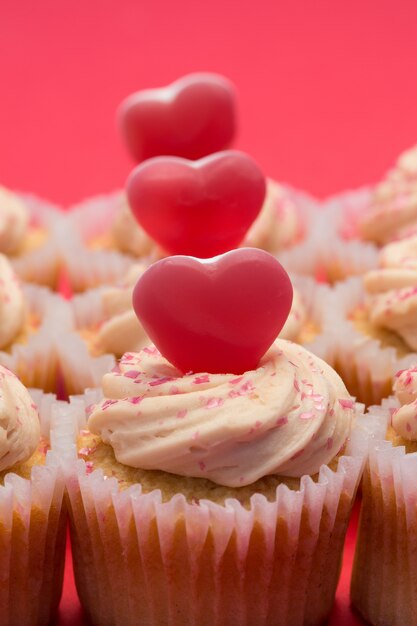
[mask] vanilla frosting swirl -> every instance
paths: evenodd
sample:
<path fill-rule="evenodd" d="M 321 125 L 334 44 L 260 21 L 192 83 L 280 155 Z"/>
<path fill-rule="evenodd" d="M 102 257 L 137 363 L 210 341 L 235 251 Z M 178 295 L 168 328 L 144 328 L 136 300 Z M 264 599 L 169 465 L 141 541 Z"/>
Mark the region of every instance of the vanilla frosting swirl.
<path fill-rule="evenodd" d="M 15 338 L 21 330 L 25 320 L 25 306 L 23 293 L 21 289 L 19 281 L 9 261 L 4 255 L 0 254 L 0 349 L 7 347 Z"/>
<path fill-rule="evenodd" d="M 135 284 L 147 267 L 142 264 L 135 264 L 130 269 L 120 286 L 105 290 L 102 295 L 102 304 L 106 320 L 100 326 L 97 336 L 97 343 L 103 351 L 112 353 L 119 357 L 129 350 L 138 351 L 149 343 L 149 339 L 132 308 L 132 294 Z"/>
<path fill-rule="evenodd" d="M 28 226 L 28 214 L 26 208 L 17 196 L 10 191 L 0 186 L 0 253 L 11 254 L 16 252 L 20 246 L 27 232 Z"/>
<path fill-rule="evenodd" d="M 300 234 L 301 226 L 301 222 L 297 208 L 279 184 L 271 180 L 268 180 L 266 198 L 259 214 L 249 230 L 243 243 L 244 247 L 255 247 L 263 249 L 267 251 L 274 252 L 295 243 Z"/>
<path fill-rule="evenodd" d="M 293 298 L 290 312 L 284 325 L 279 334 L 279 338 L 292 341 L 296 341 L 307 319 L 307 311 L 302 298 L 297 289 L 293 288 Z"/>
<path fill-rule="evenodd" d="M 112 225 L 111 233 L 116 244 L 119 250 L 138 257 L 147 256 L 152 252 L 156 250 L 157 245 L 142 228 L 134 217 L 126 200 L 123 207 L 117 214 Z"/>
<path fill-rule="evenodd" d="M 417 230 L 417 146 L 401 154 L 397 161 L 396 167 L 388 173 L 386 179 L 375 188 L 370 206 L 364 213 L 359 224 L 359 230 L 365 239 L 381 244 L 415 234 Z"/>
<path fill-rule="evenodd" d="M 39 442 L 40 434 L 40 427 L 38 413 L 27 390 L 15 375 L 4 367 L 0 365 L 0 471 L 9 469 L 17 463 L 27 460 L 34 452 Z"/>
<path fill-rule="evenodd" d="M 392 426 L 397 433 L 404 438 L 411 441 L 417 441 L 417 367 L 404 370 L 397 373 L 393 386 L 393 390 L 395 394 L 402 406 L 393 413 L 392 418 Z"/>
<path fill-rule="evenodd" d="M 413 350 L 417 350 L 417 235 L 397 242 L 389 244 L 382 249 L 379 256 L 379 268 L 368 272 L 364 277 L 364 285 L 367 296 L 367 304 L 369 319 L 375 325 L 392 330 L 402 337 L 409 347 Z"/>
<path fill-rule="evenodd" d="M 112 445 L 117 461 L 130 466 L 145 469 L 156 469 L 184 476 L 203 477 L 225 486 L 240 486 L 250 484 L 262 477 L 272 474 L 295 477 L 318 472 L 320 466 L 332 460 L 343 446 L 350 432 L 354 404 L 339 376 L 324 362 L 298 345 L 278 339 L 261 361 L 258 368 L 242 375 L 201 373 L 182 375 L 153 347 L 146 348 L 139 353 L 126 353 L 117 369 L 103 378 L 104 400 L 93 408 L 88 421 L 88 428 Z"/>

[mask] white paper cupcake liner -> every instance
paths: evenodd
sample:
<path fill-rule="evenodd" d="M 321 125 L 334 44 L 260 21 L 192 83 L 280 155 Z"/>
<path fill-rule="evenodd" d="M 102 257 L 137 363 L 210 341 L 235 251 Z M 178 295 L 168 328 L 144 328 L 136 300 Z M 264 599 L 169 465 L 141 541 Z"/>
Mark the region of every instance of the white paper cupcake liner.
<path fill-rule="evenodd" d="M 417 622 L 417 563 L 415 557 L 417 546 L 417 519 L 416 515 L 417 497 L 417 453 L 406 454 L 404 447 L 395 447 L 389 442 L 385 441 L 376 446 L 371 452 L 362 490 L 362 503 L 351 590 L 353 604 L 366 620 L 375 625 L 394 626 L 400 625 L 415 626 Z M 395 398 L 389 398 L 379 407 L 371 407 L 370 412 L 376 413 L 382 421 L 389 421 L 391 414 L 399 405 Z"/>
<path fill-rule="evenodd" d="M 6 475 L 3 486 L 0 486 L 0 623 L 5 626 L 47 626 L 57 612 L 62 586 L 65 552 L 66 524 L 66 512 L 63 507 L 64 481 L 60 457 L 59 444 L 56 449 L 54 432 L 57 413 L 57 404 L 54 396 L 46 396 L 36 389 L 32 396 L 38 407 L 41 421 L 42 435 L 49 437 L 51 428 L 51 449 L 47 453 L 45 466 L 33 466 L 30 479 L 24 479 L 12 473 Z"/>
<path fill-rule="evenodd" d="M 299 491 L 292 491 L 283 484 L 278 487 L 275 500 L 269 503 L 262 494 L 253 495 L 248 509 L 232 498 L 221 505 L 205 499 L 191 505 L 180 493 L 163 503 L 160 490 L 144 494 L 139 484 L 121 492 L 115 478 L 104 477 L 100 470 L 93 471 L 84 461 L 76 461 L 73 443 L 69 447 L 74 455 L 72 465 L 67 455 L 66 471 L 72 529 L 74 564 L 78 591 L 85 609 L 94 622 L 117 626 L 128 626 L 139 623 L 154 624 L 194 624 L 239 625 L 243 624 L 278 625 L 320 624 L 330 611 L 337 582 L 344 538 L 351 507 L 371 440 L 379 435 L 380 427 L 371 419 L 361 414 L 358 406 L 358 415 L 345 456 L 340 457 L 336 472 L 322 466 L 317 483 L 309 477 L 303 477 Z M 84 399 L 84 411 L 79 398 L 75 399 L 78 416 L 72 422 L 83 429 L 86 408 L 94 399 L 91 394 Z"/>
<path fill-rule="evenodd" d="M 336 233 L 335 225 L 324 210 L 317 210 L 308 235 L 304 241 L 290 249 L 277 253 L 277 258 L 287 270 L 299 274 L 310 275 L 322 282 L 334 283 L 343 280 L 352 275 L 361 275 L 368 271 L 377 267 L 378 257 L 377 247 L 373 244 L 355 240 L 346 241 Z"/>
<path fill-rule="evenodd" d="M 365 295 L 362 284 L 362 279 L 358 277 L 351 277 L 343 283 L 336 285 L 329 298 L 326 328 L 321 355 L 342 377 L 350 393 L 360 401 L 368 405 L 377 404 L 384 398 L 392 393 L 392 382 L 397 371 L 417 365 L 417 354 L 412 352 L 403 358 L 398 357 L 394 347 L 382 347 L 379 341 L 361 333 L 348 318 L 352 312 L 364 304 Z"/>
<path fill-rule="evenodd" d="M 48 240 L 40 247 L 22 254 L 17 257 L 11 257 L 10 260 L 17 274 L 21 280 L 47 286 L 53 289 L 58 286 L 59 275 L 61 266 L 61 258 L 59 252 L 59 225 L 62 218 L 62 213 L 59 208 L 33 195 L 25 194 L 19 194 L 19 196 L 24 203 L 29 213 L 31 225 L 40 227 L 48 231 Z"/>
<path fill-rule="evenodd" d="M 65 272 L 72 290 L 78 292 L 93 288 L 103 284 L 113 284 L 123 278 L 127 271 L 134 261 L 132 257 L 117 251 L 88 249 L 88 243 L 92 238 L 103 235 L 109 230 L 114 219 L 121 207 L 122 199 L 122 193 L 118 191 L 113 193 L 89 199 L 71 208 L 67 213 L 61 226 L 61 230 L 62 252 L 64 259 Z"/>
<path fill-rule="evenodd" d="M 57 351 L 57 344 L 59 335 L 70 322 L 71 318 L 69 309 L 63 299 L 46 288 L 35 285 L 25 284 L 22 288 L 24 293 L 29 314 L 35 315 L 39 321 L 39 326 L 33 334 L 29 333 L 25 343 L 14 343 L 8 352 L 0 350 L 0 364 L 6 367 L 18 376 L 25 386 L 37 387 L 47 391 L 55 391 L 57 384 L 57 368 L 58 364 Z"/>

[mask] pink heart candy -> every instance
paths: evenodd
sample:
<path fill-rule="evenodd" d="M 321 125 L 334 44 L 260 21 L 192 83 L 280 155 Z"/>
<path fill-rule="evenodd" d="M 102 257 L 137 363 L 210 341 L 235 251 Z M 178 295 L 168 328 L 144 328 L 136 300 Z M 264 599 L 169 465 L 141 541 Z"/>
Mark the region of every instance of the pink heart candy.
<path fill-rule="evenodd" d="M 238 374 L 256 368 L 260 359 L 276 338 L 285 322 L 291 308 L 293 291 L 289 277 L 278 261 L 271 255 L 260 249 L 241 248 L 212 259 L 204 260 L 183 256 L 165 258 L 149 267 L 140 278 L 133 291 L 133 308 L 150 338 L 163 355 L 176 367 L 183 372 L 233 373 Z"/>
<path fill-rule="evenodd" d="M 191 74 L 180 79 L 165 88 L 145 90 L 133 94 L 124 100 L 119 108 L 118 117 L 122 135 L 134 159 L 139 162 L 151 157 L 161 155 L 175 155 L 190 159 L 197 159 L 228 147 L 234 138 L 236 123 L 236 98 L 234 89 L 231 83 L 220 75 L 208 74 Z"/>
<path fill-rule="evenodd" d="M 144 230 L 170 254 L 185 254 L 204 258 L 214 256 L 238 246 L 261 209 L 266 191 L 265 178 L 255 161 L 243 153 L 235 151 L 223 151 L 196 161 L 190 161 L 174 157 L 158 157 L 148 160 L 133 170 L 127 182 L 127 194 L 132 212 Z"/>

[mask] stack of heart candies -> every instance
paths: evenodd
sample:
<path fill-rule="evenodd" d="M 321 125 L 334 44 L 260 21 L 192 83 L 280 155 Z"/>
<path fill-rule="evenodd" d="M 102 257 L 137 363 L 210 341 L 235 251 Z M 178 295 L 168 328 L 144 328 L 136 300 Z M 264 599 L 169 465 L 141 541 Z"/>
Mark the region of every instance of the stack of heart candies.
<path fill-rule="evenodd" d="M 266 178 L 251 156 L 230 148 L 236 134 L 237 100 L 232 83 L 215 74 L 192 74 L 163 89 L 142 91 L 125 99 L 118 112 L 119 128 L 136 165 L 123 191 L 85 201 L 54 223 L 55 250 L 73 298 L 49 305 L 53 350 L 66 400 L 56 401 L 43 384 L 29 394 L 10 370 L 0 366 L 0 411 L 2 416 L 0 514 L 0 624 L 47 625 L 56 612 L 61 592 L 66 515 L 69 519 L 77 591 L 88 618 L 97 626 L 176 625 L 321 625 L 331 612 L 340 569 L 346 530 L 361 478 L 362 512 L 352 586 L 353 605 L 373 624 L 415 624 L 417 570 L 409 557 L 417 539 L 415 474 L 417 429 L 417 330 L 414 326 L 414 302 L 417 297 L 417 241 L 414 231 L 417 220 L 417 151 L 406 152 L 379 186 L 343 194 L 320 205 L 306 194 Z"/>

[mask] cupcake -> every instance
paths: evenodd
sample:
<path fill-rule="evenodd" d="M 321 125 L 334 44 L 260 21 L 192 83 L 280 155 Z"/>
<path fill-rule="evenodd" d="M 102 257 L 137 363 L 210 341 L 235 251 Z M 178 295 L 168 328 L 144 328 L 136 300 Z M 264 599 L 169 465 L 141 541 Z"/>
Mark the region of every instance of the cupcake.
<path fill-rule="evenodd" d="M 417 369 L 413 368 L 398 373 L 393 386 L 394 396 L 384 401 L 381 406 L 370 408 L 381 422 L 387 424 L 386 440 L 370 453 L 369 464 L 366 470 L 362 490 L 362 502 L 357 544 L 351 584 L 351 596 L 353 605 L 368 622 L 374 625 L 394 626 L 400 624 L 413 625 L 417 623 L 415 608 L 417 601 L 417 574 L 414 556 L 416 545 L 417 528 L 415 510 L 417 495 L 416 483 L 417 457 L 416 405 L 417 399 Z"/>
<path fill-rule="evenodd" d="M 20 196 L 0 186 L 0 253 L 8 256 L 20 278 L 28 282 L 32 282 L 53 288 L 57 287 L 60 265 L 55 238 L 55 232 L 58 227 L 60 216 L 58 210 L 31 196 Z"/>
<path fill-rule="evenodd" d="M 47 626 L 56 614 L 61 594 L 65 554 L 66 516 L 63 506 L 64 482 L 58 459 L 60 446 L 55 447 L 54 434 L 50 435 L 53 398 L 35 391 L 34 398 L 39 408 L 39 417 L 34 401 L 21 383 L 9 370 L 0 365 L 0 406 L 2 434 L 0 472 L 0 514 L 1 534 L 0 567 L 2 574 L 0 590 L 0 623 L 5 624 L 24 624 L 28 626 Z"/>
<path fill-rule="evenodd" d="M 27 386 L 39 387 L 46 391 L 55 391 L 57 383 L 57 372 L 56 333 L 63 328 L 61 324 L 63 318 L 65 305 L 60 296 L 52 293 L 46 288 L 33 285 L 21 285 L 7 257 L 0 254 L 0 363 L 14 372 L 22 381 Z"/>
<path fill-rule="evenodd" d="M 335 340 L 333 364 L 344 380 L 352 394 L 362 402 L 369 404 L 379 403 L 383 397 L 387 397 L 391 392 L 393 380 L 396 371 L 409 367 L 417 358 L 417 326 L 415 322 L 417 277 L 417 237 L 411 237 L 401 241 L 389 244 L 381 249 L 378 260 L 379 267 L 366 273 L 362 279 L 351 279 L 336 287 L 331 308 L 333 312 Z"/>
<path fill-rule="evenodd" d="M 268 350 L 291 305 L 290 285 L 277 262 L 261 251 L 239 250 L 202 263 L 181 257 L 160 261 L 142 276 L 135 289 L 135 309 L 142 309 L 142 323 L 151 336 L 159 324 L 158 340 L 170 354 L 170 362 L 153 346 L 123 356 L 117 368 L 103 378 L 103 392 L 89 392 L 79 404 L 78 463 L 67 471 L 75 577 L 82 604 L 93 622 L 128 626 L 135 623 L 278 624 L 321 624 L 331 609 L 338 577 L 344 536 L 368 444 L 368 423 L 332 368 L 297 344 L 278 339 Z M 197 283 L 206 287 L 204 275 L 210 275 L 215 286 L 212 304 L 191 289 L 193 269 L 199 274 Z M 242 306 L 239 330 L 228 313 L 227 302 L 246 301 L 247 314 Z M 176 304 L 161 286 L 171 284 L 175 271 L 182 287 Z M 191 306 L 185 326 L 177 312 L 185 312 Z M 234 363 L 234 369 L 217 366 L 221 362 Z M 196 362 L 206 362 L 207 369 L 193 367 Z"/>

